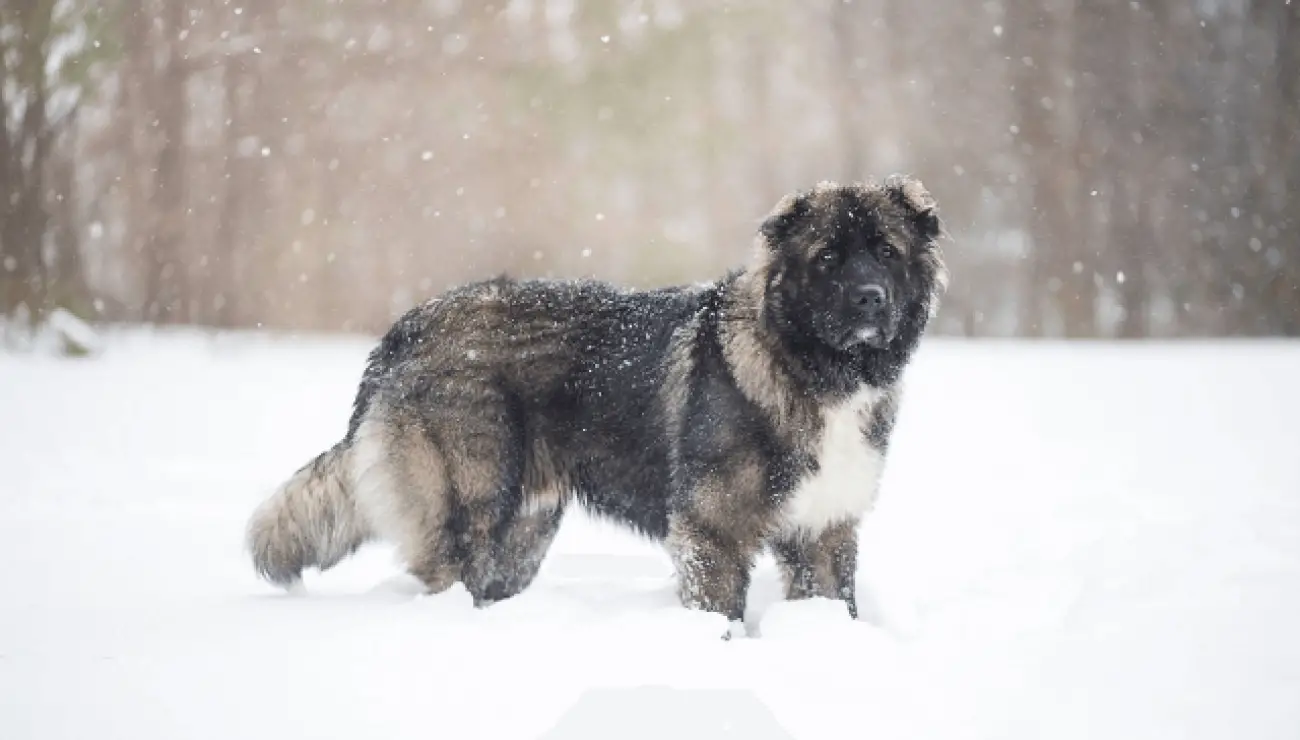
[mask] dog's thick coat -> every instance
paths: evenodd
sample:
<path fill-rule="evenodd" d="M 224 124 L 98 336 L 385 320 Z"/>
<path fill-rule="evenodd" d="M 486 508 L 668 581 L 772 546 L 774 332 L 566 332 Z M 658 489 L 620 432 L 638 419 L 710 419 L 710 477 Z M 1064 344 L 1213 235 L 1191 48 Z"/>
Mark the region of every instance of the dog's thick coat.
<path fill-rule="evenodd" d="M 823 185 L 785 197 L 761 224 L 754 264 L 708 285 L 631 292 L 593 281 L 494 280 L 465 286 L 407 312 L 369 356 L 345 439 L 299 471 L 253 514 L 247 536 L 257 570 L 274 583 L 292 584 L 307 567 L 329 568 L 375 536 L 394 542 L 414 575 L 434 593 L 462 581 L 480 606 L 515 595 L 531 583 L 571 501 L 665 544 L 675 564 L 683 604 L 741 619 L 752 561 L 766 546 L 781 565 L 789 598 L 823 596 L 845 600 L 853 614 L 858 522 L 873 505 L 900 396 L 900 379 L 947 282 L 937 239 L 942 231 L 933 199 L 917 180 L 896 176 L 879 185 Z"/>

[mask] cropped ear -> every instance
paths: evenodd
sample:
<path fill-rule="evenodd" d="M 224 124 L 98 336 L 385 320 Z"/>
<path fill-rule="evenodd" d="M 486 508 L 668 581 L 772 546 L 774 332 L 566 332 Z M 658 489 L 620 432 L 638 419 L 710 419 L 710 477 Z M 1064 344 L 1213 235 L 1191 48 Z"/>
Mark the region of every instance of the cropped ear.
<path fill-rule="evenodd" d="M 809 196 L 804 192 L 793 192 L 782 197 L 762 222 L 759 230 L 769 247 L 777 247 L 792 237 L 808 214 L 810 209 Z"/>
<path fill-rule="evenodd" d="M 938 213 L 937 203 L 919 179 L 904 175 L 892 175 L 887 179 L 885 186 L 893 200 L 907 208 L 914 224 L 925 240 L 932 241 L 944 234 L 944 227 Z"/>

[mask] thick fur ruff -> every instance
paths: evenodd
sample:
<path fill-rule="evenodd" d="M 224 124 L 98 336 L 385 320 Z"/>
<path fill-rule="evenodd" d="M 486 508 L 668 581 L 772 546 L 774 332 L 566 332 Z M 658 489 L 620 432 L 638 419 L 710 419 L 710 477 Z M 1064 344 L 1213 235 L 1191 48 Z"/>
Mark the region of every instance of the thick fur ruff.
<path fill-rule="evenodd" d="M 781 565 L 789 598 L 824 596 L 844 600 L 853 614 L 858 522 L 873 507 L 901 394 L 901 376 L 937 306 L 948 278 L 937 242 L 942 230 L 931 195 L 914 179 L 897 177 L 880 184 L 818 186 L 783 198 L 761 226 L 754 263 L 711 284 L 632 292 L 594 281 L 493 280 L 465 286 L 414 308 L 395 323 L 369 357 L 344 441 L 301 470 L 252 517 L 248 538 L 257 570 L 274 583 L 292 583 L 306 567 L 328 568 L 373 536 L 394 542 L 411 570 L 433 593 L 462 581 L 480 606 L 515 595 L 533 581 L 570 501 L 664 544 L 674 559 L 683 604 L 741 619 L 753 559 L 766 547 Z"/>

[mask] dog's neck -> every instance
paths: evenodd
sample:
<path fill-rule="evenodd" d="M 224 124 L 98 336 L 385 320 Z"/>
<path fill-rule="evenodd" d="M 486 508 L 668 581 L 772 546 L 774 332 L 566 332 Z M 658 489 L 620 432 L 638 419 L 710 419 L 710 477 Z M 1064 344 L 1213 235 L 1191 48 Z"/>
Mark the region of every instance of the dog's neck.
<path fill-rule="evenodd" d="M 821 426 L 820 410 L 826 402 L 842 401 L 868 388 L 887 393 L 899 382 L 902 368 L 920 336 L 911 339 L 901 331 L 888 349 L 841 352 L 798 330 L 782 315 L 781 306 L 766 293 L 766 278 L 761 271 L 744 271 L 733 274 L 719 284 L 717 311 L 718 335 L 724 357 L 743 395 L 772 415 L 778 426 L 792 432 L 811 431 Z"/>

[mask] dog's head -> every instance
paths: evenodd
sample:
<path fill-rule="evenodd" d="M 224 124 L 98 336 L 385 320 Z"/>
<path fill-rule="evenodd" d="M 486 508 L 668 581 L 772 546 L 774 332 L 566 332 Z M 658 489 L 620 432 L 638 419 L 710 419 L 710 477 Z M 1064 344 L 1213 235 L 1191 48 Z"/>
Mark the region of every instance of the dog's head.
<path fill-rule="evenodd" d="M 768 298 L 777 300 L 786 319 L 834 350 L 887 349 L 907 327 L 918 333 L 935 311 L 948 277 L 937 242 L 943 231 L 934 199 L 917 179 L 895 175 L 881 184 L 839 185 L 825 182 L 810 190 L 786 195 L 762 222 L 760 233 L 768 275 Z"/>

